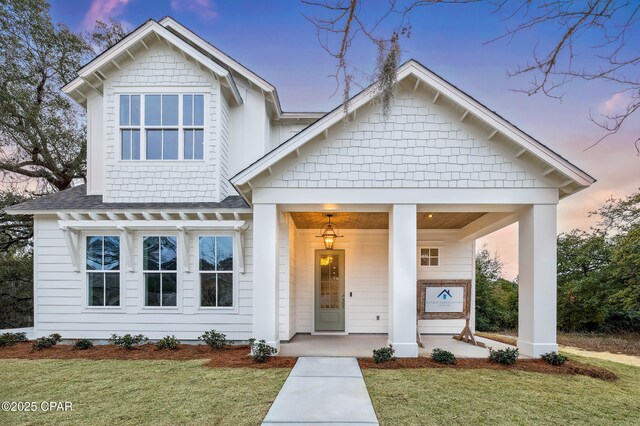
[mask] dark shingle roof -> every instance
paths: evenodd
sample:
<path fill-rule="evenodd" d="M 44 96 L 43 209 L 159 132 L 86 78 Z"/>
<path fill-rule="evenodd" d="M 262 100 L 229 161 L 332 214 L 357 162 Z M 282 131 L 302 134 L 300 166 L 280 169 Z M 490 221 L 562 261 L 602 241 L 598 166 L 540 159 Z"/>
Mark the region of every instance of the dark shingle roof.
<path fill-rule="evenodd" d="M 156 203 L 152 202 L 140 203 L 104 203 L 102 195 L 86 195 L 86 185 L 79 186 L 44 196 L 15 205 L 6 208 L 5 211 L 16 214 L 22 212 L 47 211 L 92 210 L 98 210 L 159 209 L 248 209 L 249 207 L 242 197 L 238 196 L 230 196 L 219 202 L 204 202 L 168 203 L 162 202 Z"/>

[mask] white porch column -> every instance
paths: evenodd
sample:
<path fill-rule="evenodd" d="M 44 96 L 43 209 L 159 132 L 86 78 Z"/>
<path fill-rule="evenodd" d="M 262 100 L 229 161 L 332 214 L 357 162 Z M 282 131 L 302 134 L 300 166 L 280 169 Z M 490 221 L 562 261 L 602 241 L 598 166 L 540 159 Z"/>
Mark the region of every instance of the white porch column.
<path fill-rule="evenodd" d="M 417 272 L 417 210 L 415 204 L 397 204 L 392 207 L 389 218 L 389 343 L 393 345 L 397 357 L 418 357 L 418 347 L 416 341 L 416 322 L 417 292 L 416 288 Z"/>
<path fill-rule="evenodd" d="M 556 337 L 557 247 L 556 241 L 557 231 L 557 206 L 553 204 L 528 206 L 521 214 L 519 221 L 519 273 L 518 294 L 519 292 L 518 347 L 522 354 L 536 357 L 551 351 L 557 351 Z"/>
<path fill-rule="evenodd" d="M 255 204 L 253 211 L 253 245 L 253 337 L 259 340 L 263 339 L 271 346 L 276 347 L 279 351 L 279 297 L 278 254 L 279 250 L 278 225 L 278 213 L 276 204 Z"/>

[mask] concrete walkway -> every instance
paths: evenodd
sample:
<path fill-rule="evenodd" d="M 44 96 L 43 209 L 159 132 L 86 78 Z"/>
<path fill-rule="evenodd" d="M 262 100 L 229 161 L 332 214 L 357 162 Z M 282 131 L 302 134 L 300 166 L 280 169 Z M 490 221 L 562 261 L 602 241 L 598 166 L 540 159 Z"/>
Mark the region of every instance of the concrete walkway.
<path fill-rule="evenodd" d="M 303 424 L 307 425 L 322 424 L 377 425 L 378 422 L 358 364 L 356 358 L 324 357 L 300 357 L 275 400 L 263 422 L 264 425 L 281 424 Z"/>

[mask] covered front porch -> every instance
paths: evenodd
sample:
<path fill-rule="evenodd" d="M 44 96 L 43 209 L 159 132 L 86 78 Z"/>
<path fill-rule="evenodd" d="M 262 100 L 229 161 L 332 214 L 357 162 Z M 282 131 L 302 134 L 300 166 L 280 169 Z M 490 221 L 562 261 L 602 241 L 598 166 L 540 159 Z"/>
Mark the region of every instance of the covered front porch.
<path fill-rule="evenodd" d="M 286 343 L 281 343 L 279 355 L 296 357 L 307 356 L 358 357 L 371 357 L 373 350 L 387 345 L 388 336 L 384 334 L 322 335 L 297 334 L 293 339 Z M 419 347 L 419 357 L 428 357 L 435 348 L 440 348 L 451 352 L 458 358 L 488 358 L 489 352 L 487 348 L 470 344 L 453 339 L 451 335 L 421 335 L 424 347 Z M 496 349 L 511 348 L 512 346 L 480 337 L 476 337 L 477 341 Z"/>
<path fill-rule="evenodd" d="M 464 318 L 427 319 L 418 317 L 420 298 L 417 289 L 418 280 L 449 281 L 469 281 L 470 289 L 468 314 L 471 330 L 475 332 L 475 239 L 519 221 L 520 278 L 519 283 L 519 347 L 521 355 L 534 357 L 557 349 L 555 322 L 555 232 L 557 193 L 538 190 L 537 199 L 548 201 L 534 204 L 497 202 L 491 204 L 456 201 L 437 204 L 390 203 L 386 204 L 358 204 L 342 202 L 321 204 L 254 203 L 254 276 L 253 303 L 254 307 L 253 334 L 279 349 L 285 355 L 370 356 L 373 349 L 392 344 L 398 357 L 415 357 L 429 354 L 433 348 L 445 346 L 461 357 L 487 357 L 486 349 L 455 341 L 450 337 L 461 332 L 465 325 Z M 338 290 L 325 291 L 322 286 L 321 255 L 341 258 Z M 333 251 L 326 251 L 318 224 L 326 219 L 326 213 L 331 213 L 342 237 L 334 241 Z M 327 328 L 318 315 L 327 299 L 339 312 L 337 327 Z M 418 332 L 423 336 L 424 350 L 417 345 Z M 477 199 L 481 194 L 462 189 L 470 194 Z M 435 262 L 428 258 L 435 255 Z"/>

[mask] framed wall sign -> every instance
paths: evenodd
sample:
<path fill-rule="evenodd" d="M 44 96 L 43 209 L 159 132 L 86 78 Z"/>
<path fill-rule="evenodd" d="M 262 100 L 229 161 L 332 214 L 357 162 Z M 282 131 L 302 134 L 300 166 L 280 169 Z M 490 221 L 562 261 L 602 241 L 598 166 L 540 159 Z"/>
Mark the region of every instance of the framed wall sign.
<path fill-rule="evenodd" d="M 471 286 L 471 280 L 430 280 L 418 280 L 417 287 L 417 313 L 418 319 L 464 319 L 468 318 L 470 314 L 471 298 L 470 290 Z"/>

